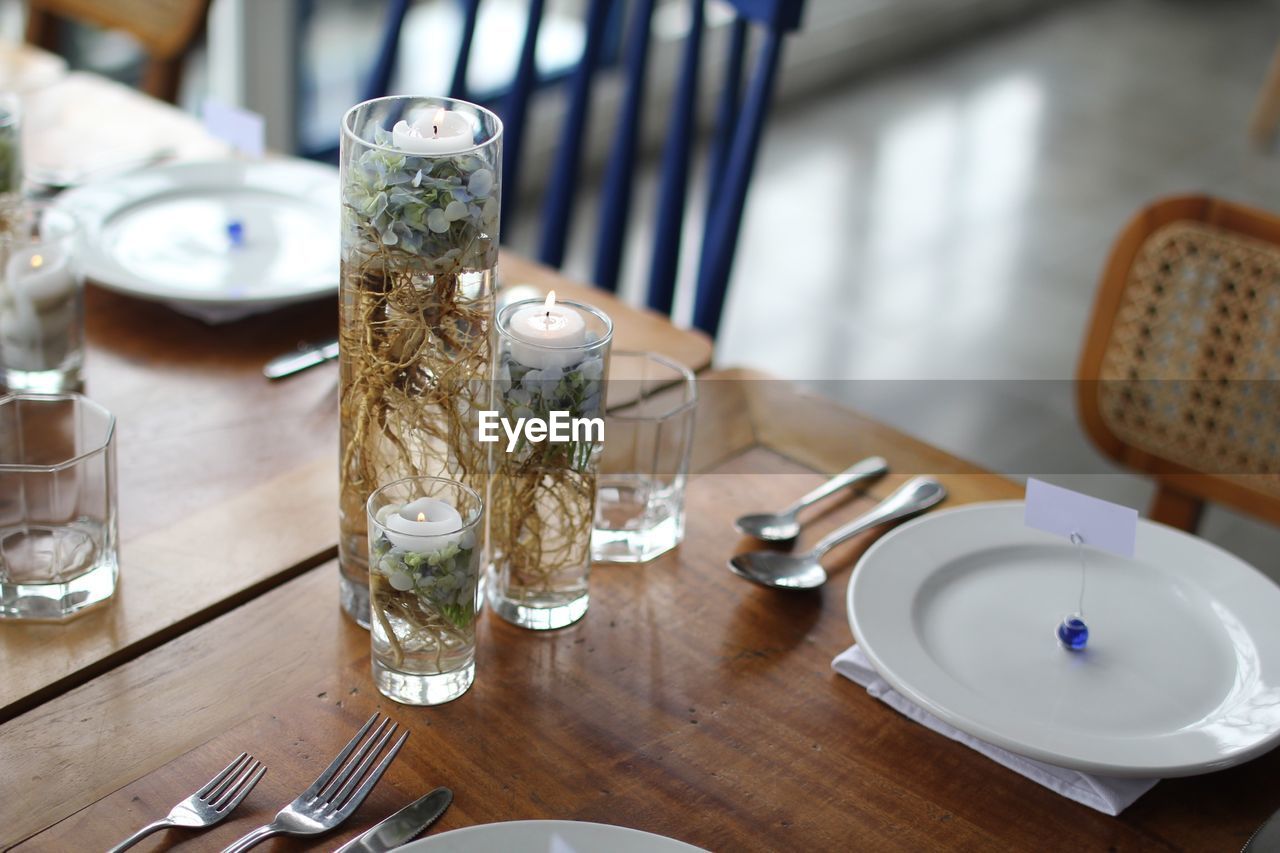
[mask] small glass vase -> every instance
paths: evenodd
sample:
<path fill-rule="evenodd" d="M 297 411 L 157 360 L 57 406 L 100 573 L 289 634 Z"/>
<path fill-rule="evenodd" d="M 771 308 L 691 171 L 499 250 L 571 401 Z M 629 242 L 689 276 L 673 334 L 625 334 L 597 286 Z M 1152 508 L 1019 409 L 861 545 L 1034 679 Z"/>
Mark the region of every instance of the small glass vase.
<path fill-rule="evenodd" d="M 535 418 L 550 422 L 555 412 L 569 421 L 567 441 L 521 439 L 510 449 L 505 435 L 494 445 L 490 489 L 489 554 L 491 562 L 484 589 L 491 607 L 501 618 L 525 628 L 547 630 L 566 626 L 580 619 L 587 611 L 590 551 L 596 494 L 596 475 L 603 438 L 602 404 L 612 333 L 611 320 L 599 310 L 576 302 L 560 302 L 555 305 L 579 313 L 585 326 L 585 342 L 569 346 L 545 346 L 521 336 L 512 321 L 527 308 L 542 306 L 542 300 L 526 300 L 506 306 L 499 315 L 494 381 L 495 412 L 512 425 L 520 418 Z"/>
<path fill-rule="evenodd" d="M 340 593 L 343 609 L 361 625 L 369 625 L 365 501 L 378 486 L 408 476 L 445 476 L 483 492 L 488 475 L 486 450 L 475 439 L 476 412 L 490 407 L 491 332 L 500 219 L 501 123 L 492 112 L 468 103 L 443 98 L 389 97 L 358 104 L 344 116 L 341 141 L 342 235 L 340 302 Z M 451 130 L 455 144 L 435 150 L 434 132 Z"/>
<path fill-rule="evenodd" d="M 367 506 L 371 616 L 372 671 L 375 684 L 382 694 L 404 704 L 433 705 L 451 701 L 466 692 L 474 681 L 475 629 L 481 560 L 484 507 L 479 494 L 463 484 L 441 478 L 411 477 L 383 486 L 370 496 Z"/>
<path fill-rule="evenodd" d="M 20 99 L 15 93 L 0 93 L 0 198 L 16 197 L 21 193 L 23 176 L 21 131 L 22 127 Z"/>
<path fill-rule="evenodd" d="M 82 235 L 76 219 L 65 211 L 42 204 L 0 200 L 0 384 L 15 393 L 60 394 L 80 389 L 84 356 L 84 276 L 79 252 Z"/>

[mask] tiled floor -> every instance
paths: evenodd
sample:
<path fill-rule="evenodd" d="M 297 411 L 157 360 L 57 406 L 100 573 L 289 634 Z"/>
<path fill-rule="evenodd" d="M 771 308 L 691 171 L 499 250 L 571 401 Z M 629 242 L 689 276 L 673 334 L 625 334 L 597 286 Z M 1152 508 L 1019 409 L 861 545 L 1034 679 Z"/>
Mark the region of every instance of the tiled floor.
<path fill-rule="evenodd" d="M 859 79 L 804 103 L 781 104 L 773 116 L 746 216 L 718 360 L 796 379 L 823 380 L 821 389 L 975 461 L 1012 475 L 1037 474 L 1143 508 L 1150 490 L 1141 480 L 1115 473 L 1080 436 L 1064 379 L 1072 375 L 1097 277 L 1110 240 L 1131 212 L 1155 196 L 1197 190 L 1280 210 L 1280 158 L 1250 151 L 1244 126 L 1280 30 L 1277 4 L 1257 1 L 1112 0 L 1068 6 L 938 55 Z M 1218 509 L 1207 520 L 1204 533 L 1280 578 L 1280 532 Z M 580 256 L 570 264 L 581 274 L 589 267 Z"/>

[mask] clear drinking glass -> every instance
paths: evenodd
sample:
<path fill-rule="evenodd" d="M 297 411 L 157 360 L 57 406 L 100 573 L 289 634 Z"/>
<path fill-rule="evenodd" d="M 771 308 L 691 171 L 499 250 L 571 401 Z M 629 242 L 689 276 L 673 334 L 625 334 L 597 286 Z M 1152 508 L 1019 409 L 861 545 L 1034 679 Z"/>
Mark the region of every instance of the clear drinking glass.
<path fill-rule="evenodd" d="M 408 477 L 376 489 L 367 502 L 373 679 L 379 691 L 395 701 L 416 705 L 435 705 L 455 699 L 468 689 L 474 681 L 475 627 L 482 547 L 483 501 L 473 489 L 445 478 Z"/>
<path fill-rule="evenodd" d="M 603 437 L 602 405 L 612 332 L 611 320 L 597 309 L 572 301 L 551 302 L 535 299 L 512 303 L 499 311 L 494 385 L 495 413 L 510 425 L 536 420 L 552 427 L 562 418 L 563 434 L 531 438 L 528 433 L 513 442 L 502 434 L 494 445 L 489 498 L 489 532 L 490 570 L 485 583 L 486 596 L 495 613 L 515 625 L 538 630 L 557 629 L 577 621 L 587 612 L 591 533 L 594 514 L 597 465 Z M 551 338 L 539 333 L 545 318 Z M 555 337 L 573 327 L 572 336 Z"/>
<path fill-rule="evenodd" d="M 60 395 L 12 395 L 0 397 L 0 619 L 64 619 L 113 595 L 118 577 L 114 417 L 101 406 L 77 394 Z"/>
<path fill-rule="evenodd" d="M 685 488 L 692 445 L 697 394 L 694 376 L 688 368 L 655 354 L 642 352 L 617 352 L 612 355 L 605 421 L 606 438 L 600 464 L 591 551 L 593 560 L 624 563 L 648 561 L 670 550 L 683 541 Z"/>
<path fill-rule="evenodd" d="M 83 301 L 83 277 L 76 253 L 78 230 L 75 220 L 63 210 L 20 203 L 5 204 L 0 231 L 0 362 L 0 379 L 11 392 L 56 393 L 78 389 L 83 361 L 84 316 Z"/>

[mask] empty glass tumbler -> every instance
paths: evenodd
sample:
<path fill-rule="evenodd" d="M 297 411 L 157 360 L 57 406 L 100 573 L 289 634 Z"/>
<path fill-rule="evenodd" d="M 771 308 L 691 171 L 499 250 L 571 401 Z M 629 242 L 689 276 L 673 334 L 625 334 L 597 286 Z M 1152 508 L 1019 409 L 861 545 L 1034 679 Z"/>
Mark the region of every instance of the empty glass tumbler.
<path fill-rule="evenodd" d="M 461 483 L 436 477 L 408 477 L 376 489 L 367 502 L 367 511 L 373 678 L 379 691 L 398 702 L 416 705 L 435 705 L 455 699 L 468 689 L 474 681 L 475 633 L 481 560 L 483 504 L 479 494 Z"/>
<path fill-rule="evenodd" d="M 116 477 L 114 450 L 114 416 L 99 405 L 77 394 L 43 396 L 15 395 L 0 397 L 0 619 L 64 619 L 111 597 L 118 577 L 117 558 Z"/>
<path fill-rule="evenodd" d="M 648 561 L 670 550 L 683 541 L 685 488 L 692 445 L 697 394 L 694 376 L 686 367 L 650 352 L 614 352 L 606 396 L 605 439 L 600 465 L 591 552 L 593 560 L 624 563 Z"/>

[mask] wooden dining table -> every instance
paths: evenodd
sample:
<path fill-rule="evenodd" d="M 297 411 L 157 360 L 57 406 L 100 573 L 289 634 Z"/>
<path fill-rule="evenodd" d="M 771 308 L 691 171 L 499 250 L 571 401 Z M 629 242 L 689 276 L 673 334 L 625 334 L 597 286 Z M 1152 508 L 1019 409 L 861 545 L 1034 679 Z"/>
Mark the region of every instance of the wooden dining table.
<path fill-rule="evenodd" d="M 138 846 L 218 850 L 293 800 L 372 711 L 385 712 L 412 734 L 384 779 L 343 827 L 311 844 L 273 839 L 263 849 L 331 849 L 438 784 L 452 788 L 455 801 L 432 832 L 497 821 L 553 817 L 636 827 L 714 850 L 948 849 L 1238 849 L 1275 806 L 1280 752 L 1213 775 L 1164 781 L 1117 818 L 1076 804 L 901 716 L 831 669 L 832 658 L 852 644 L 844 591 L 856 560 L 878 534 L 863 534 L 830 553 L 828 585 L 806 593 L 764 589 L 728 573 L 727 559 L 754 546 L 733 530 L 736 515 L 785 504 L 860 457 L 883 455 L 894 473 L 865 490 L 825 504 L 802 533 L 800 548 L 867 508 L 913 474 L 936 475 L 949 489 L 948 505 L 1021 497 L 1021 486 L 787 382 L 742 369 L 713 369 L 709 339 L 510 253 L 502 254 L 499 277 L 589 301 L 611 314 L 618 348 L 658 351 L 699 371 L 695 438 L 684 544 L 649 564 L 593 566 L 588 614 L 572 627 L 547 633 L 523 631 L 486 612 L 478 622 L 477 681 L 461 699 L 431 709 L 398 705 L 377 693 L 370 676 L 369 634 L 342 615 L 337 584 L 337 369 L 330 364 L 273 384 L 260 375 L 264 361 L 285 349 L 334 334 L 337 310 L 332 298 L 214 327 L 156 305 L 90 286 L 87 301 L 86 393 L 117 414 L 121 581 L 114 599 L 64 624 L 0 623 L 0 848 L 61 851 L 105 848 L 158 817 L 244 750 L 264 761 L 269 771 L 231 818 L 206 832 L 171 830 Z"/>

